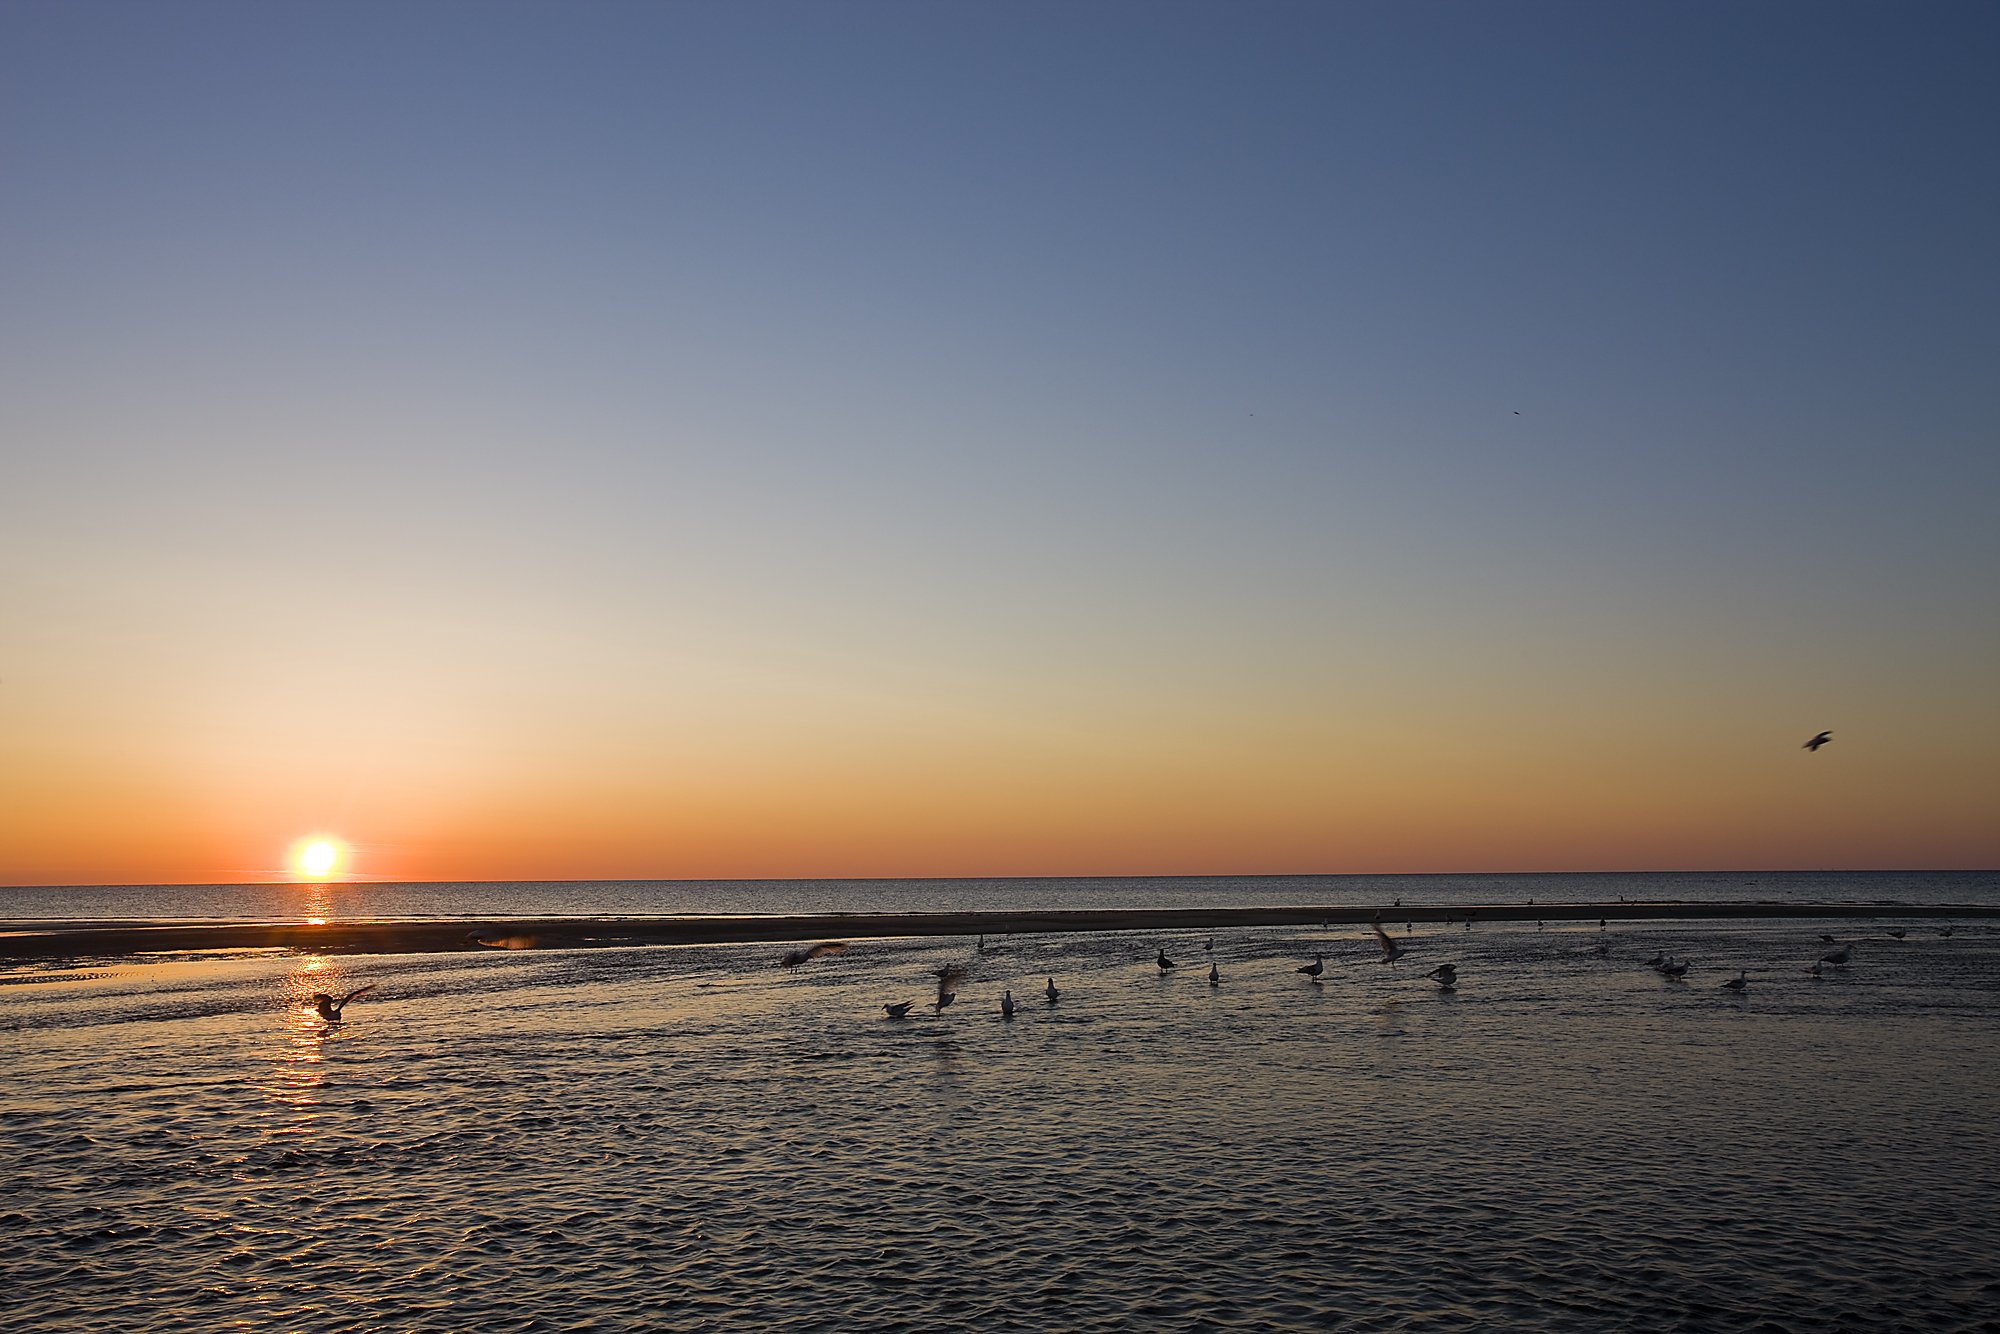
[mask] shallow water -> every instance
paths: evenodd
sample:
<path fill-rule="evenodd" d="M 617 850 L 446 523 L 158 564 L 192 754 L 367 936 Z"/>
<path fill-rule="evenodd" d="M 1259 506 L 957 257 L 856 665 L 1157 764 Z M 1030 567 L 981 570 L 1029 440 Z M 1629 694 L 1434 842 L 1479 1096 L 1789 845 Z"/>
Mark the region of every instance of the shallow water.
<path fill-rule="evenodd" d="M 1532 927 L 1413 934 L 1409 960 L 1385 967 L 1355 931 L 1239 931 L 1161 940 L 1123 933 L 955 941 L 873 940 L 786 972 L 769 945 L 333 958 L 269 954 L 16 971 L 0 989 L 0 1148 L 14 1166 L 0 1237 L 14 1327 L 539 1330 L 728 1327 L 935 1329 L 1349 1328 L 1976 1329 L 2000 1303 L 1991 1184 L 2000 1172 L 2000 935 L 1986 925 L 1862 934 L 1852 967 L 1811 980 L 1817 925 L 1756 922 L 1611 930 Z M 953 1008 L 887 1020 L 883 1002 L 922 999 L 945 961 L 974 966 Z M 333 1028 L 295 1002 L 373 982 Z M 1666 984 L 1641 961 L 1662 948 L 1696 960 L 1687 984 Z M 1463 970 L 1456 995 L 1439 994 L 1421 973 L 1448 958 Z M 1329 955 L 1323 986 L 1293 972 L 1317 947 Z M 1150 961 L 1161 943 L 1184 965 L 1163 977 Z M 1742 999 L 1717 985 L 1741 968 L 1752 982 Z M 996 1013 L 1004 987 L 1023 1005 L 1012 1022 Z"/>

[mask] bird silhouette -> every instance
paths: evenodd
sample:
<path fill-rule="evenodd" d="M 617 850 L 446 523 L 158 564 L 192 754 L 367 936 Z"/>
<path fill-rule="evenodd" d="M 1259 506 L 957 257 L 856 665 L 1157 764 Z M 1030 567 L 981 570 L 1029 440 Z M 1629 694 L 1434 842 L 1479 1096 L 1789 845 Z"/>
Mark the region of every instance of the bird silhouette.
<path fill-rule="evenodd" d="M 1445 962 L 1425 975 L 1444 984 L 1455 983 L 1457 970 L 1455 964 Z"/>
<path fill-rule="evenodd" d="M 1690 967 L 1688 962 L 1675 960 L 1669 956 L 1659 971 L 1670 981 L 1678 981 L 1683 980 Z"/>
<path fill-rule="evenodd" d="M 311 999 L 313 1007 L 324 1021 L 330 1024 L 342 1022 L 342 1012 L 347 1004 L 359 996 L 375 989 L 375 985 L 371 984 L 357 989 L 337 999 L 327 993 L 314 993 Z"/>
<path fill-rule="evenodd" d="M 1906 930 L 1899 928 L 1891 929 L 1886 933 L 1892 938 L 1899 940 L 1905 939 L 1906 934 Z"/>
<path fill-rule="evenodd" d="M 1047 980 L 1045 991 L 1048 1004 L 1053 1005 L 1058 1003 L 1060 993 L 1051 975 Z"/>
<path fill-rule="evenodd" d="M 819 957 L 844 951 L 848 946 L 843 942 L 823 942 L 806 948 L 792 951 L 784 955 L 778 962 L 781 967 L 794 968 Z"/>
<path fill-rule="evenodd" d="M 1723 989 L 1727 989 L 1740 994 L 1747 989 L 1747 972 L 1740 970 L 1738 979 L 1731 979 L 1720 984 Z"/>
<path fill-rule="evenodd" d="M 1220 975 L 1216 964 L 1212 959 L 1207 978 L 1208 982 L 1211 987 L 1218 986 L 1220 981 Z"/>
<path fill-rule="evenodd" d="M 1851 944 L 1846 944 L 1821 956 L 1820 962 L 1838 965 L 1845 965 L 1850 962 L 1853 948 Z"/>
<path fill-rule="evenodd" d="M 1319 982 L 1324 972 L 1323 955 L 1315 954 L 1314 961 L 1310 964 L 1296 968 L 1295 972 L 1308 976 L 1315 983 Z"/>
<path fill-rule="evenodd" d="M 1400 945 L 1383 930 L 1378 922 L 1370 924 L 1383 952 L 1382 962 L 1393 963 L 1406 952 L 1404 947 Z"/>
<path fill-rule="evenodd" d="M 1831 739 L 1831 731 L 1822 731 L 1803 744 L 1802 748 L 1815 753 L 1822 746 L 1829 743 Z"/>
<path fill-rule="evenodd" d="M 906 1001 L 897 1003 L 885 1004 L 883 1008 L 890 1019 L 903 1019 L 908 1013 L 915 1003 Z"/>
<path fill-rule="evenodd" d="M 934 1003 L 934 1011 L 941 1014 L 942 1009 L 954 1003 L 956 989 L 968 974 L 965 968 L 957 965 L 948 965 L 937 970 L 938 984 L 937 997 Z"/>
<path fill-rule="evenodd" d="M 1156 963 L 1162 975 L 1178 965 L 1165 955 L 1163 947 L 1158 952 Z"/>
<path fill-rule="evenodd" d="M 1017 1007 L 1011 995 L 1011 988 L 1003 991 L 1003 997 L 1000 1008 L 1003 1018 L 1010 1019 L 1014 1017 Z"/>

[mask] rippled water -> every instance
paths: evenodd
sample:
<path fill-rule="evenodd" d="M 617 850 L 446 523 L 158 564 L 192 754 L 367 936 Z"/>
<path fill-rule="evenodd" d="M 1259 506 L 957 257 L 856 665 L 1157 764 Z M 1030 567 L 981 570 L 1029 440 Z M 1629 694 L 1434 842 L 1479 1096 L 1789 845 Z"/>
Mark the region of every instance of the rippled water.
<path fill-rule="evenodd" d="M 0 988 L 0 1147 L 11 1167 L 0 1228 L 10 1327 L 529 1330 L 664 1328 L 1327 1329 L 1987 1329 L 2000 1301 L 1993 1181 L 2000 1179 L 2000 937 L 1984 923 L 1863 935 L 1852 967 L 1812 981 L 1813 923 L 1613 928 L 1599 957 L 1595 929 L 1494 928 L 1413 936 L 1410 960 L 1384 967 L 1355 932 L 1237 931 L 1203 939 L 1104 934 L 961 941 L 868 940 L 793 972 L 776 969 L 769 945 L 331 958 L 262 955 L 14 972 Z M 889 1021 L 883 1002 L 926 999 L 932 967 L 973 964 L 956 1007 Z M 332 1029 L 296 1001 L 376 983 Z M 1696 960 L 1688 984 L 1666 984 L 1641 962 L 1661 947 Z M 1421 973 L 1446 958 L 1462 968 L 1458 994 L 1439 994 Z M 1293 973 L 1316 947 L 1330 953 L 1324 986 Z M 1163 977 L 1150 961 L 1161 943 L 1186 965 Z M 1752 984 L 1740 1000 L 1717 985 L 1741 968 Z M 1012 1022 L 996 1012 L 1003 987 L 1023 1005 Z"/>

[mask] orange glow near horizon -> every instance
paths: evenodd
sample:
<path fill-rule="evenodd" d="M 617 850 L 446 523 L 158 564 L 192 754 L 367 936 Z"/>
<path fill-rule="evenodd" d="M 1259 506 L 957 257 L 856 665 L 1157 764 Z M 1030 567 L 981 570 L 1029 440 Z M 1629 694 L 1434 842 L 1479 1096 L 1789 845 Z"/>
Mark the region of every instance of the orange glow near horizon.
<path fill-rule="evenodd" d="M 290 863 L 296 875 L 303 879 L 324 880 L 334 876 L 343 869 L 346 859 L 346 848 L 336 840 L 322 836 L 311 836 L 294 844 L 290 857 Z"/>

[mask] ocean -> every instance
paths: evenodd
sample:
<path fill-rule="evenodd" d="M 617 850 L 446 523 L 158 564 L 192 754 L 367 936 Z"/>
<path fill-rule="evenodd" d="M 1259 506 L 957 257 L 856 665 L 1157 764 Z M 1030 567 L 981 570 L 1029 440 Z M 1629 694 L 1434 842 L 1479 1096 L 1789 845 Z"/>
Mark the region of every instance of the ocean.
<path fill-rule="evenodd" d="M 72 958 L 0 969 L 0 1143 L 10 1182 L 0 1213 L 1 1328 L 159 1330 L 1011 1329 L 1980 1330 L 1999 1308 L 2000 922 L 1894 916 L 1894 904 L 1995 904 L 1994 874 L 1737 875 L 336 887 L 334 913 L 387 916 L 976 910 L 1348 902 L 1749 898 L 1885 903 L 1879 918 L 1389 927 L 1408 953 L 1389 964 L 1366 931 L 1317 927 L 871 939 L 788 969 L 773 944 L 348 955 L 261 951 Z M 33 920 L 264 920 L 307 914 L 306 886 L 0 891 L 0 917 Z M 1852 945 L 1849 962 L 1809 974 L 1826 933 Z M 366 986 L 336 1025 L 304 1003 Z M 936 969 L 968 968 L 953 1005 L 936 1011 Z M 1663 951 L 1691 964 L 1678 983 L 1646 965 Z M 1459 969 L 1453 993 L 1425 975 L 1446 961 Z M 1323 982 L 1295 971 L 1319 955 Z"/>

